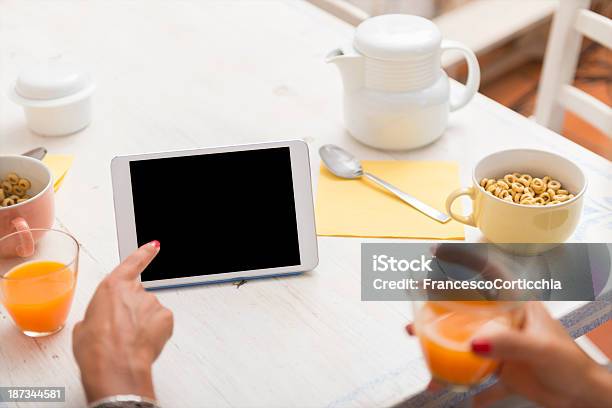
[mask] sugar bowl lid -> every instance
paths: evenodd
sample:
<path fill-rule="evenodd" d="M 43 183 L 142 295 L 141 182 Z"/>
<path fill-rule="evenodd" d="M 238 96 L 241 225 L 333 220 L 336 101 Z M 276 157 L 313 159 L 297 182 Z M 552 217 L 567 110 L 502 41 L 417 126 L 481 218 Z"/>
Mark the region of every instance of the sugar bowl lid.
<path fill-rule="evenodd" d="M 419 16 L 399 14 L 389 14 L 370 18 L 361 23 L 356 30 L 354 42 L 354 47 L 361 53 L 368 57 L 386 60 L 406 60 L 423 55 L 430 54 L 439 48 L 442 37 L 440 32 L 436 25 L 429 20 Z"/>
<path fill-rule="evenodd" d="M 91 76 L 86 72 L 77 66 L 57 59 L 51 59 L 48 61 L 38 65 L 31 66 L 20 73 L 14 85 L 14 93 L 17 99 L 32 100 L 54 100 L 67 97 L 81 92 L 93 86 L 93 81 Z"/>

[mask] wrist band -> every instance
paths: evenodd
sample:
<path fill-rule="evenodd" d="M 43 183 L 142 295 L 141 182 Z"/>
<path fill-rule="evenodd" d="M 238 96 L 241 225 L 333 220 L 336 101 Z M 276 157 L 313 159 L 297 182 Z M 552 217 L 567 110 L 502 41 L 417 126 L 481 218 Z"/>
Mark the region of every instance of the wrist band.
<path fill-rule="evenodd" d="M 124 395 L 116 395 L 103 398 L 95 401 L 89 404 L 87 408 L 159 408 L 156 401 L 145 397 L 129 394 Z"/>

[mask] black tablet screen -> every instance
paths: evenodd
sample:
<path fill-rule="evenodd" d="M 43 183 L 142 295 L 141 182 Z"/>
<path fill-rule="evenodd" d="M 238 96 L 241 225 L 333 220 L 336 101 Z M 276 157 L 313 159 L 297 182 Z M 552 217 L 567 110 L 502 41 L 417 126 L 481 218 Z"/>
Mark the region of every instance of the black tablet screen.
<path fill-rule="evenodd" d="M 153 240 L 160 240 L 161 252 L 142 275 L 142 280 L 146 281 L 299 265 L 300 258 L 290 154 L 289 147 L 282 147 L 245 151 L 131 161 L 130 170 L 138 246 Z"/>

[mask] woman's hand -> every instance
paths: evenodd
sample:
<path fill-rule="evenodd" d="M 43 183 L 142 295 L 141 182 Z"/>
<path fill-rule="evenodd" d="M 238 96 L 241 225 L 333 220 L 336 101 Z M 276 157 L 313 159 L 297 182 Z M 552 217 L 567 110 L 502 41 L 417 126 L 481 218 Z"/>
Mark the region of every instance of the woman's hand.
<path fill-rule="evenodd" d="M 480 355 L 501 360 L 503 365 L 499 374 L 500 382 L 475 397 L 475 402 L 481 406 L 485 406 L 500 398 L 513 394 L 519 394 L 541 405 L 548 407 L 612 407 L 612 375 L 594 361 L 580 349 L 558 321 L 552 318 L 540 302 L 527 302 L 525 306 L 525 321 L 521 331 L 509 329 L 491 334 L 486 338 L 474 339 L 472 343 L 472 351 Z"/>
<path fill-rule="evenodd" d="M 475 396 L 474 400 L 475 406 L 486 406 L 500 399 L 513 394 L 517 394 L 546 407 L 612 407 L 612 375 L 604 367 L 600 366 L 583 352 L 566 332 L 562 325 L 550 316 L 542 304 L 538 302 L 526 302 L 525 307 L 525 320 L 521 330 L 507 328 L 488 334 L 486 338 L 477 338 L 472 341 L 472 351 L 480 356 L 498 359 L 502 362 L 498 383 Z M 412 326 L 408 325 L 407 330 L 412 335 Z"/>
<path fill-rule="evenodd" d="M 110 274 L 99 285 L 88 307 L 83 321 L 76 324 L 73 333 L 73 351 L 81 372 L 83 385 L 89 402 L 110 396 L 122 394 L 133 394 L 154 399 L 151 368 L 173 331 L 173 313 L 162 306 L 154 295 L 145 291 L 138 279 L 140 274 L 159 252 L 159 242 L 154 241 L 141 247 L 127 258 Z"/>

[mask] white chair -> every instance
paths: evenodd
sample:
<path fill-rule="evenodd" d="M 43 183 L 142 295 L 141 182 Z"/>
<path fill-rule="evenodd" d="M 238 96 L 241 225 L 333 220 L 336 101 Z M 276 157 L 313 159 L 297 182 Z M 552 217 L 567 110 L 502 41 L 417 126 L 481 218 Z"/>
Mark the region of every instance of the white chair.
<path fill-rule="evenodd" d="M 539 86 L 535 112 L 535 118 L 536 122 L 557 132 L 561 132 L 565 110 L 573 112 L 612 138 L 612 108 L 603 102 L 571 85 L 573 81 L 580 53 L 582 37 L 586 36 L 594 41 L 612 49 L 612 20 L 589 10 L 591 0 L 560 0 L 558 9 L 554 17 L 550 32 Z"/>

